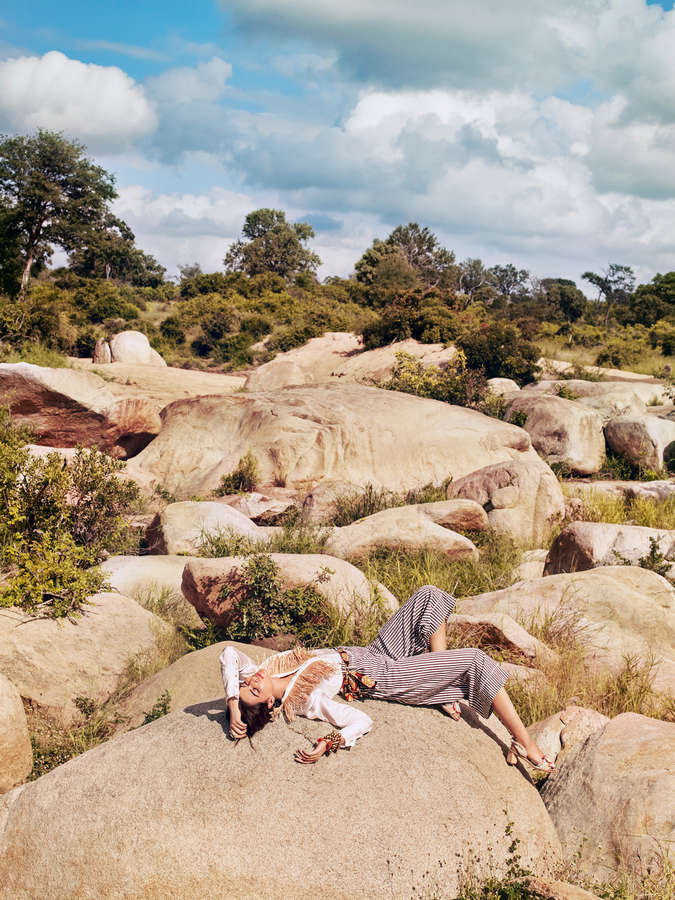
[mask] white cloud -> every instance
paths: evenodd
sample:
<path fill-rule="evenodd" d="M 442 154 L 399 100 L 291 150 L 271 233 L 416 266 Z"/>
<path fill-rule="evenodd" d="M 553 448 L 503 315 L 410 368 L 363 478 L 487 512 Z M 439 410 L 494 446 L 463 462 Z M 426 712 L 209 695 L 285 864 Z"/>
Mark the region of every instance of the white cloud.
<path fill-rule="evenodd" d="M 41 57 L 21 57 L 0 62 L 0 117 L 15 131 L 31 131 L 41 128 L 62 131 L 83 141 L 94 152 L 114 151 L 151 132 L 157 124 L 155 112 L 142 87 L 119 68 L 87 64 L 69 58 L 57 51 L 52 51 Z"/>
<path fill-rule="evenodd" d="M 612 93 L 621 89 L 630 99 L 630 115 L 641 117 L 648 115 L 671 118 L 675 115 L 672 99 L 675 88 L 675 12 L 637 0 L 514 0 L 476 0 L 470 4 L 462 0 L 389 0 L 384 10 L 381 0 L 284 0 L 221 0 L 221 5 L 234 15 L 242 28 L 268 34 L 288 36 L 333 49 L 343 70 L 356 80 L 394 87 L 448 87 L 535 91 L 538 95 L 576 89 L 585 80 L 596 90 Z"/>
<path fill-rule="evenodd" d="M 232 73 L 231 65 L 219 57 L 213 57 L 210 61 L 201 63 L 194 67 L 179 67 L 166 70 L 160 75 L 149 79 L 144 83 L 151 95 L 160 102 L 167 104 L 184 104 L 196 101 L 201 103 L 214 102 L 222 96 L 226 89 L 226 84 Z"/>

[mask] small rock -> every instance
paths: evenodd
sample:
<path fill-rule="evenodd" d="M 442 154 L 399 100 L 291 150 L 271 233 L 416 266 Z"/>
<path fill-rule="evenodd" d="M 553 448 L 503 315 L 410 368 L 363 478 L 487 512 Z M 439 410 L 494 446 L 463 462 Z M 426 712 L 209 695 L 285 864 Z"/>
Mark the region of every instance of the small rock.
<path fill-rule="evenodd" d="M 150 346 L 147 336 L 141 332 L 129 330 L 117 334 L 110 340 L 110 351 L 112 359 L 107 361 L 131 364 L 140 364 L 166 367 L 166 363 L 158 352 Z"/>

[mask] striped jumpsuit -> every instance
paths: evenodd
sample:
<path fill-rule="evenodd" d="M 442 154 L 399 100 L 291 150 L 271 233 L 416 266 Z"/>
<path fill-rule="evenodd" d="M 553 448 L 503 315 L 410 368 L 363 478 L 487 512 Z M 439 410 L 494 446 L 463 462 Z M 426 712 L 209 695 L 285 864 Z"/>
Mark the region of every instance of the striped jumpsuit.
<path fill-rule="evenodd" d="M 507 673 L 480 649 L 472 648 L 425 653 L 429 647 L 429 638 L 452 613 L 456 603 L 455 598 L 435 586 L 427 585 L 417 590 L 380 630 L 374 641 L 366 647 L 345 647 L 349 657 L 351 669 L 375 679 L 377 683 L 369 697 L 422 706 L 438 705 L 463 699 L 485 719 L 490 716 L 494 698 L 508 678 Z"/>

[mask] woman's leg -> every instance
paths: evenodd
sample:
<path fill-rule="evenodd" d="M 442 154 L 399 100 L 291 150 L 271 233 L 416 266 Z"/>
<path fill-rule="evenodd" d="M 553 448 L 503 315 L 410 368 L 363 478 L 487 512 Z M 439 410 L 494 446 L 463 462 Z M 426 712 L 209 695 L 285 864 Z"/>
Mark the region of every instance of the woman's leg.
<path fill-rule="evenodd" d="M 451 595 L 432 585 L 426 585 L 417 590 L 387 622 L 380 630 L 377 636 L 368 649 L 394 659 L 409 657 L 424 653 L 428 650 L 445 649 L 445 623 L 454 610 L 456 599 Z"/>
<path fill-rule="evenodd" d="M 528 757 L 534 764 L 540 764 L 545 754 L 531 737 L 519 716 L 504 687 L 495 696 L 493 702 L 493 711 L 511 734 L 514 739 L 524 747 Z"/>

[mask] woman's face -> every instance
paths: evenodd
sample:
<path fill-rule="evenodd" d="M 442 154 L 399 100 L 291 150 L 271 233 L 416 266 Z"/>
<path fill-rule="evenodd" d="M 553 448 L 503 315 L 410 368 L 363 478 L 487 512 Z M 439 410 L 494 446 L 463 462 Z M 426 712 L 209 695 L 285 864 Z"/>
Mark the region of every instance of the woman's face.
<path fill-rule="evenodd" d="M 258 671 L 244 681 L 240 688 L 239 692 L 240 700 L 246 705 L 253 706 L 264 702 L 269 708 L 273 707 L 275 700 L 273 690 L 272 678 L 264 671 Z"/>

